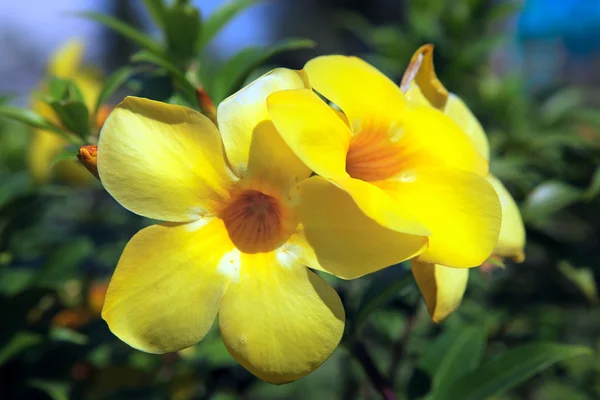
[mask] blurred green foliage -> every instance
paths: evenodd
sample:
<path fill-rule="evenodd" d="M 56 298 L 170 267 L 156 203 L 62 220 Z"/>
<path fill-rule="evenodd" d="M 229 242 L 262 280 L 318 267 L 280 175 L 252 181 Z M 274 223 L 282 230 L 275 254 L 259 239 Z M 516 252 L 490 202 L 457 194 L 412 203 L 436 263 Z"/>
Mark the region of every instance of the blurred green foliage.
<path fill-rule="evenodd" d="M 9 106 L 10 98 L 0 99 L 0 307 L 3 311 L 0 333 L 0 398 L 31 399 L 256 399 L 325 398 L 368 399 L 378 396 L 362 366 L 369 363 L 380 372 L 384 384 L 393 386 L 399 398 L 458 399 L 594 399 L 600 397 L 600 363 L 596 357 L 578 357 L 600 349 L 600 317 L 596 287 L 600 265 L 597 254 L 600 222 L 600 113 L 588 88 L 553 88 L 544 93 L 529 93 L 520 73 L 499 76 L 488 63 L 503 38 L 497 29 L 505 18 L 517 10 L 513 5 L 484 0 L 406 2 L 405 19 L 386 26 L 373 25 L 359 15 L 340 11 L 338 24 L 362 40 L 369 50 L 364 56 L 398 81 L 412 53 L 423 43 L 435 43 L 438 75 L 448 89 L 462 97 L 486 127 L 492 148 L 491 168 L 520 203 L 528 231 L 527 261 L 520 265 L 508 264 L 505 270 L 488 267 L 472 270 L 467 294 L 461 308 L 440 326 L 432 325 L 406 265 L 398 265 L 365 278 L 340 284 L 335 278 L 325 277 L 338 287 L 347 309 L 348 321 L 344 343 L 317 372 L 290 385 L 274 386 L 259 382 L 231 358 L 214 329 L 200 344 L 176 354 L 150 355 L 132 349 L 114 337 L 99 316 L 102 291 L 129 237 L 150 223 L 122 209 L 97 185 L 75 188 L 61 181 L 35 185 L 25 164 L 30 127 L 54 131 L 74 145 L 94 142 L 92 124 L 101 106 L 129 93 L 197 108 L 196 88 L 202 88 L 216 104 L 243 86 L 276 53 L 314 46 L 310 39 L 289 39 L 271 47 L 246 49 L 217 66 L 204 49 L 226 23 L 257 1 L 239 0 L 226 4 L 207 19 L 187 1 L 143 1 L 162 36 L 159 41 L 120 20 L 94 13 L 80 14 L 116 31 L 140 47 L 129 63 L 109 76 L 93 109 L 87 109 L 73 81 L 53 79 L 44 101 L 51 105 L 61 122 L 60 127 L 33 112 Z M 57 157 L 75 157 L 72 146 Z"/>

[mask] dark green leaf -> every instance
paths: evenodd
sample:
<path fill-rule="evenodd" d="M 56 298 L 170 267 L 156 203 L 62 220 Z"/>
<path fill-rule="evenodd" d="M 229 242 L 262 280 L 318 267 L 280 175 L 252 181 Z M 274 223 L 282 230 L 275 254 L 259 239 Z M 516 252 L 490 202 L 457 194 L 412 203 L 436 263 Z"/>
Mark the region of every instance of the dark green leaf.
<path fill-rule="evenodd" d="M 177 64 L 185 62 L 193 57 L 197 47 L 197 42 L 199 39 L 201 28 L 200 12 L 197 8 L 187 2 L 183 2 L 177 1 L 169 8 L 164 12 L 165 29 L 168 52 L 175 59 Z"/>
<path fill-rule="evenodd" d="M 83 17 L 100 23 L 114 30 L 138 45 L 141 47 L 159 55 L 163 53 L 161 46 L 154 40 L 144 33 L 129 25 L 113 17 L 99 13 L 93 12 L 81 12 L 76 14 Z"/>
<path fill-rule="evenodd" d="M 591 350 L 587 347 L 545 343 L 534 343 L 513 348 L 484 364 L 474 371 L 457 380 L 449 389 L 445 398 L 450 399 L 473 400 L 483 400 L 497 396 L 513 388 L 543 370 L 560 361 L 573 357 L 592 354 Z"/>
<path fill-rule="evenodd" d="M 70 139 L 66 133 L 59 127 L 51 123 L 41 116 L 32 111 L 9 106 L 2 106 L 0 109 L 0 118 L 6 118 L 23 123 L 31 127 L 51 131 L 67 139 Z"/>
<path fill-rule="evenodd" d="M 357 308 L 353 320 L 353 329 L 358 330 L 374 310 L 386 304 L 395 296 L 399 295 L 403 288 L 412 285 L 414 281 L 406 263 L 389 267 L 374 274 L 372 279 L 364 293 Z"/>
<path fill-rule="evenodd" d="M 159 28 L 164 29 L 165 25 L 164 17 L 166 10 L 165 4 L 164 4 L 163 0 L 142 0 L 144 4 L 147 11 L 154 22 Z"/>
<path fill-rule="evenodd" d="M 54 287 L 63 283 L 67 280 L 76 277 L 79 269 L 84 261 L 93 254 L 94 246 L 90 239 L 82 237 L 77 239 L 72 240 L 52 252 L 47 262 L 36 278 L 36 281 L 41 285 L 47 287 Z"/>
<path fill-rule="evenodd" d="M 99 94 L 97 101 L 94 107 L 93 116 L 94 114 L 93 121 L 101 106 L 106 103 L 109 98 L 124 84 L 134 75 L 138 72 L 138 69 L 131 66 L 124 66 L 111 74 L 106 80 L 102 89 Z"/>
<path fill-rule="evenodd" d="M 485 328 L 481 326 L 468 326 L 449 329 L 442 334 L 425 353 L 419 365 L 424 370 L 430 373 L 432 380 L 432 399 L 443 399 L 446 392 L 458 378 L 474 370 L 480 363 L 486 342 L 486 335 Z"/>
<path fill-rule="evenodd" d="M 311 48 L 316 45 L 313 41 L 306 39 L 289 39 L 272 46 L 264 47 L 253 47 L 245 49 L 241 51 L 227 61 L 225 65 L 217 71 L 213 71 L 209 80 L 206 76 L 203 80 L 206 90 L 215 103 L 218 103 L 234 92 L 240 89 L 246 78 L 253 70 L 261 65 L 277 54 L 287 51 L 305 48 Z"/>
<path fill-rule="evenodd" d="M 247 8 L 261 1 L 262 0 L 233 0 L 228 2 L 212 13 L 212 15 L 204 21 L 200 32 L 200 36 L 196 43 L 196 49 L 199 50 L 203 49 L 226 24 L 236 16 Z"/>
<path fill-rule="evenodd" d="M 45 380 L 37 379 L 33 379 L 28 382 L 29 386 L 40 390 L 47 394 L 52 400 L 68 400 L 69 398 L 70 387 L 68 383 Z"/>
<path fill-rule="evenodd" d="M 79 345 L 84 345 L 88 343 L 88 338 L 83 334 L 68 328 L 56 326 L 51 328 L 48 336 L 51 340 L 58 341 L 68 342 L 73 343 Z"/>
<path fill-rule="evenodd" d="M 570 89 L 565 89 L 556 93 L 545 102 L 540 109 L 541 122 L 547 126 L 549 126 L 568 116 L 572 112 L 581 106 L 585 100 L 584 94 L 580 89 L 574 88 L 568 88 Z"/>
<path fill-rule="evenodd" d="M 73 100 L 64 100 L 62 101 L 54 101 L 50 103 L 51 106 L 61 121 L 63 126 L 86 142 L 89 135 L 90 129 L 90 123 L 89 112 L 86 105 L 82 102 Z"/>
<path fill-rule="evenodd" d="M 131 60 L 135 62 L 147 62 L 165 69 L 183 92 L 188 100 L 195 101 L 195 87 L 191 84 L 182 71 L 169 61 L 162 57 L 146 51 L 140 51 L 132 56 Z"/>
<path fill-rule="evenodd" d="M 0 365 L 4 364 L 7 361 L 24 351 L 31 347 L 35 346 L 43 341 L 43 336 L 39 334 L 23 331 L 14 335 L 10 341 L 3 346 L 0 350 Z"/>
<path fill-rule="evenodd" d="M 23 291 L 25 289 L 33 282 L 35 271 L 28 269 L 10 267 L 0 270 L 0 293 L 7 296 L 12 296 Z"/>
<path fill-rule="evenodd" d="M 581 292 L 592 304 L 598 302 L 598 294 L 593 271 L 588 267 L 576 268 L 567 261 L 561 261 L 558 266 L 559 271 L 577 287 Z"/>
<path fill-rule="evenodd" d="M 582 191 L 579 189 L 565 183 L 558 181 L 548 181 L 539 185 L 530 193 L 526 199 L 522 209 L 522 213 L 525 220 L 532 222 L 540 222 L 550 215 L 567 207 L 582 199 Z"/>
<path fill-rule="evenodd" d="M 27 172 L 24 171 L 15 173 L 3 178 L 0 182 L 0 208 L 16 197 L 26 194 L 31 188 L 31 180 L 30 176 Z"/>
<path fill-rule="evenodd" d="M 73 147 L 69 146 L 63 150 L 56 155 L 53 159 L 52 162 L 52 166 L 53 166 L 62 161 L 68 160 L 72 160 L 73 161 L 77 160 L 77 154 L 78 150 L 77 147 Z"/>
<path fill-rule="evenodd" d="M 589 201 L 592 200 L 600 194 L 600 167 L 597 167 L 594 173 L 590 183 L 584 194 L 584 198 Z"/>

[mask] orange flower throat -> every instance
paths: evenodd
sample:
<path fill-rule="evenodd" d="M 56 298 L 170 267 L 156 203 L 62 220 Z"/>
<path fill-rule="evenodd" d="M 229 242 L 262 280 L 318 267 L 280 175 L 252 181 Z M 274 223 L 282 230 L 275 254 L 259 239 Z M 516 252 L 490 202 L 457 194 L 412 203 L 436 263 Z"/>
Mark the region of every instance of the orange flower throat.
<path fill-rule="evenodd" d="M 405 163 L 400 146 L 392 142 L 386 133 L 378 132 L 370 132 L 366 131 L 355 135 L 352 139 L 346 157 L 346 172 L 353 178 L 369 182 L 384 180 L 402 172 Z"/>

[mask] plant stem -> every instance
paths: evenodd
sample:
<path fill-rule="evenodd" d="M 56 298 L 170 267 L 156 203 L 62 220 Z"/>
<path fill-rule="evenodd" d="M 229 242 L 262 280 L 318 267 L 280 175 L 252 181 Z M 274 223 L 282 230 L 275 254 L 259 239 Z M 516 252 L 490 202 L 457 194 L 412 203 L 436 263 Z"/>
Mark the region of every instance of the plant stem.
<path fill-rule="evenodd" d="M 390 383 L 381 373 L 375 364 L 372 358 L 368 352 L 364 344 L 360 340 L 356 339 L 349 347 L 349 349 L 353 355 L 358 361 L 360 363 L 372 384 L 381 395 L 384 400 L 397 400 L 397 398 Z"/>

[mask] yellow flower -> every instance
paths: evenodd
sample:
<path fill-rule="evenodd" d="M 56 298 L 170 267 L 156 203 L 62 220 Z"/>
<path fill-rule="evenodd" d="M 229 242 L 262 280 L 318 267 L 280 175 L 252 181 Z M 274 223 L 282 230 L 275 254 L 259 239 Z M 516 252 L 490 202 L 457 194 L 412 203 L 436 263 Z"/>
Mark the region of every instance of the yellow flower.
<path fill-rule="evenodd" d="M 187 108 L 128 96 L 112 113 L 101 131 L 97 156 L 98 171 L 104 187 L 124 207 L 143 216 L 167 222 L 151 226 L 137 233 L 125 248 L 108 289 L 103 315 L 113 333 L 135 348 L 153 353 L 178 351 L 199 342 L 209 330 L 217 314 L 221 335 L 228 350 L 237 361 L 261 379 L 278 384 L 292 381 L 313 371 L 326 360 L 339 343 L 344 327 L 344 313 L 341 301 L 333 289 L 307 267 L 347 278 L 360 276 L 413 255 L 389 247 L 406 236 L 383 228 L 361 213 L 346 193 L 321 178 L 306 179 L 312 172 L 284 143 L 267 114 L 266 96 L 279 90 L 307 88 L 304 76 L 296 71 L 276 69 L 221 103 L 217 110 L 218 130 L 206 116 Z M 416 252 L 422 251 L 421 239 L 409 237 Z"/>
<path fill-rule="evenodd" d="M 341 109 L 347 119 L 347 123 L 310 89 L 283 90 L 268 97 L 269 115 L 287 144 L 314 172 L 347 192 L 366 215 L 381 225 L 402 234 L 398 241 L 389 245 L 398 251 L 402 248 L 407 259 L 412 255 L 422 262 L 437 263 L 463 268 L 478 266 L 490 255 L 498 238 L 501 216 L 499 200 L 493 188 L 484 178 L 488 172 L 487 162 L 477 151 L 469 137 L 449 118 L 433 108 L 410 103 L 396 85 L 376 69 L 358 58 L 341 56 L 323 56 L 309 61 L 304 68 L 314 89 Z"/>
<path fill-rule="evenodd" d="M 73 184 L 82 184 L 94 179 L 79 162 L 68 160 L 58 162 L 53 169 L 52 164 L 55 157 L 67 144 L 66 140 L 51 132 L 42 130 L 35 130 L 29 150 L 28 159 L 29 168 L 35 180 L 41 183 L 49 181 L 55 174 L 62 179 Z M 48 75 L 60 78 L 71 78 L 79 87 L 89 108 L 92 108 L 101 88 L 101 83 L 96 74 L 88 70 L 82 70 L 81 65 L 83 54 L 83 43 L 76 41 L 70 41 L 54 54 L 48 65 Z M 58 119 L 52 108 L 35 95 L 32 99 L 32 109 L 39 114 L 54 123 L 59 124 Z M 46 85 L 42 83 L 42 88 Z"/>
<path fill-rule="evenodd" d="M 479 152 L 485 159 L 489 161 L 489 144 L 485 132 L 477 119 L 461 99 L 454 94 L 448 92 L 436 76 L 433 63 L 433 45 L 424 45 L 416 51 L 406 72 L 401 86 L 408 99 L 412 102 L 436 108 L 454 120 L 471 139 Z M 413 273 L 423 295 L 433 320 L 439 322 L 447 316 L 459 306 L 468 282 L 468 271 L 448 267 L 443 264 L 412 262 Z M 494 188 L 500 200 L 502 211 L 502 221 L 499 237 L 492 255 L 512 258 L 518 262 L 524 261 L 525 230 L 521 215 L 515 201 L 501 182 L 490 173 L 486 178 Z"/>

